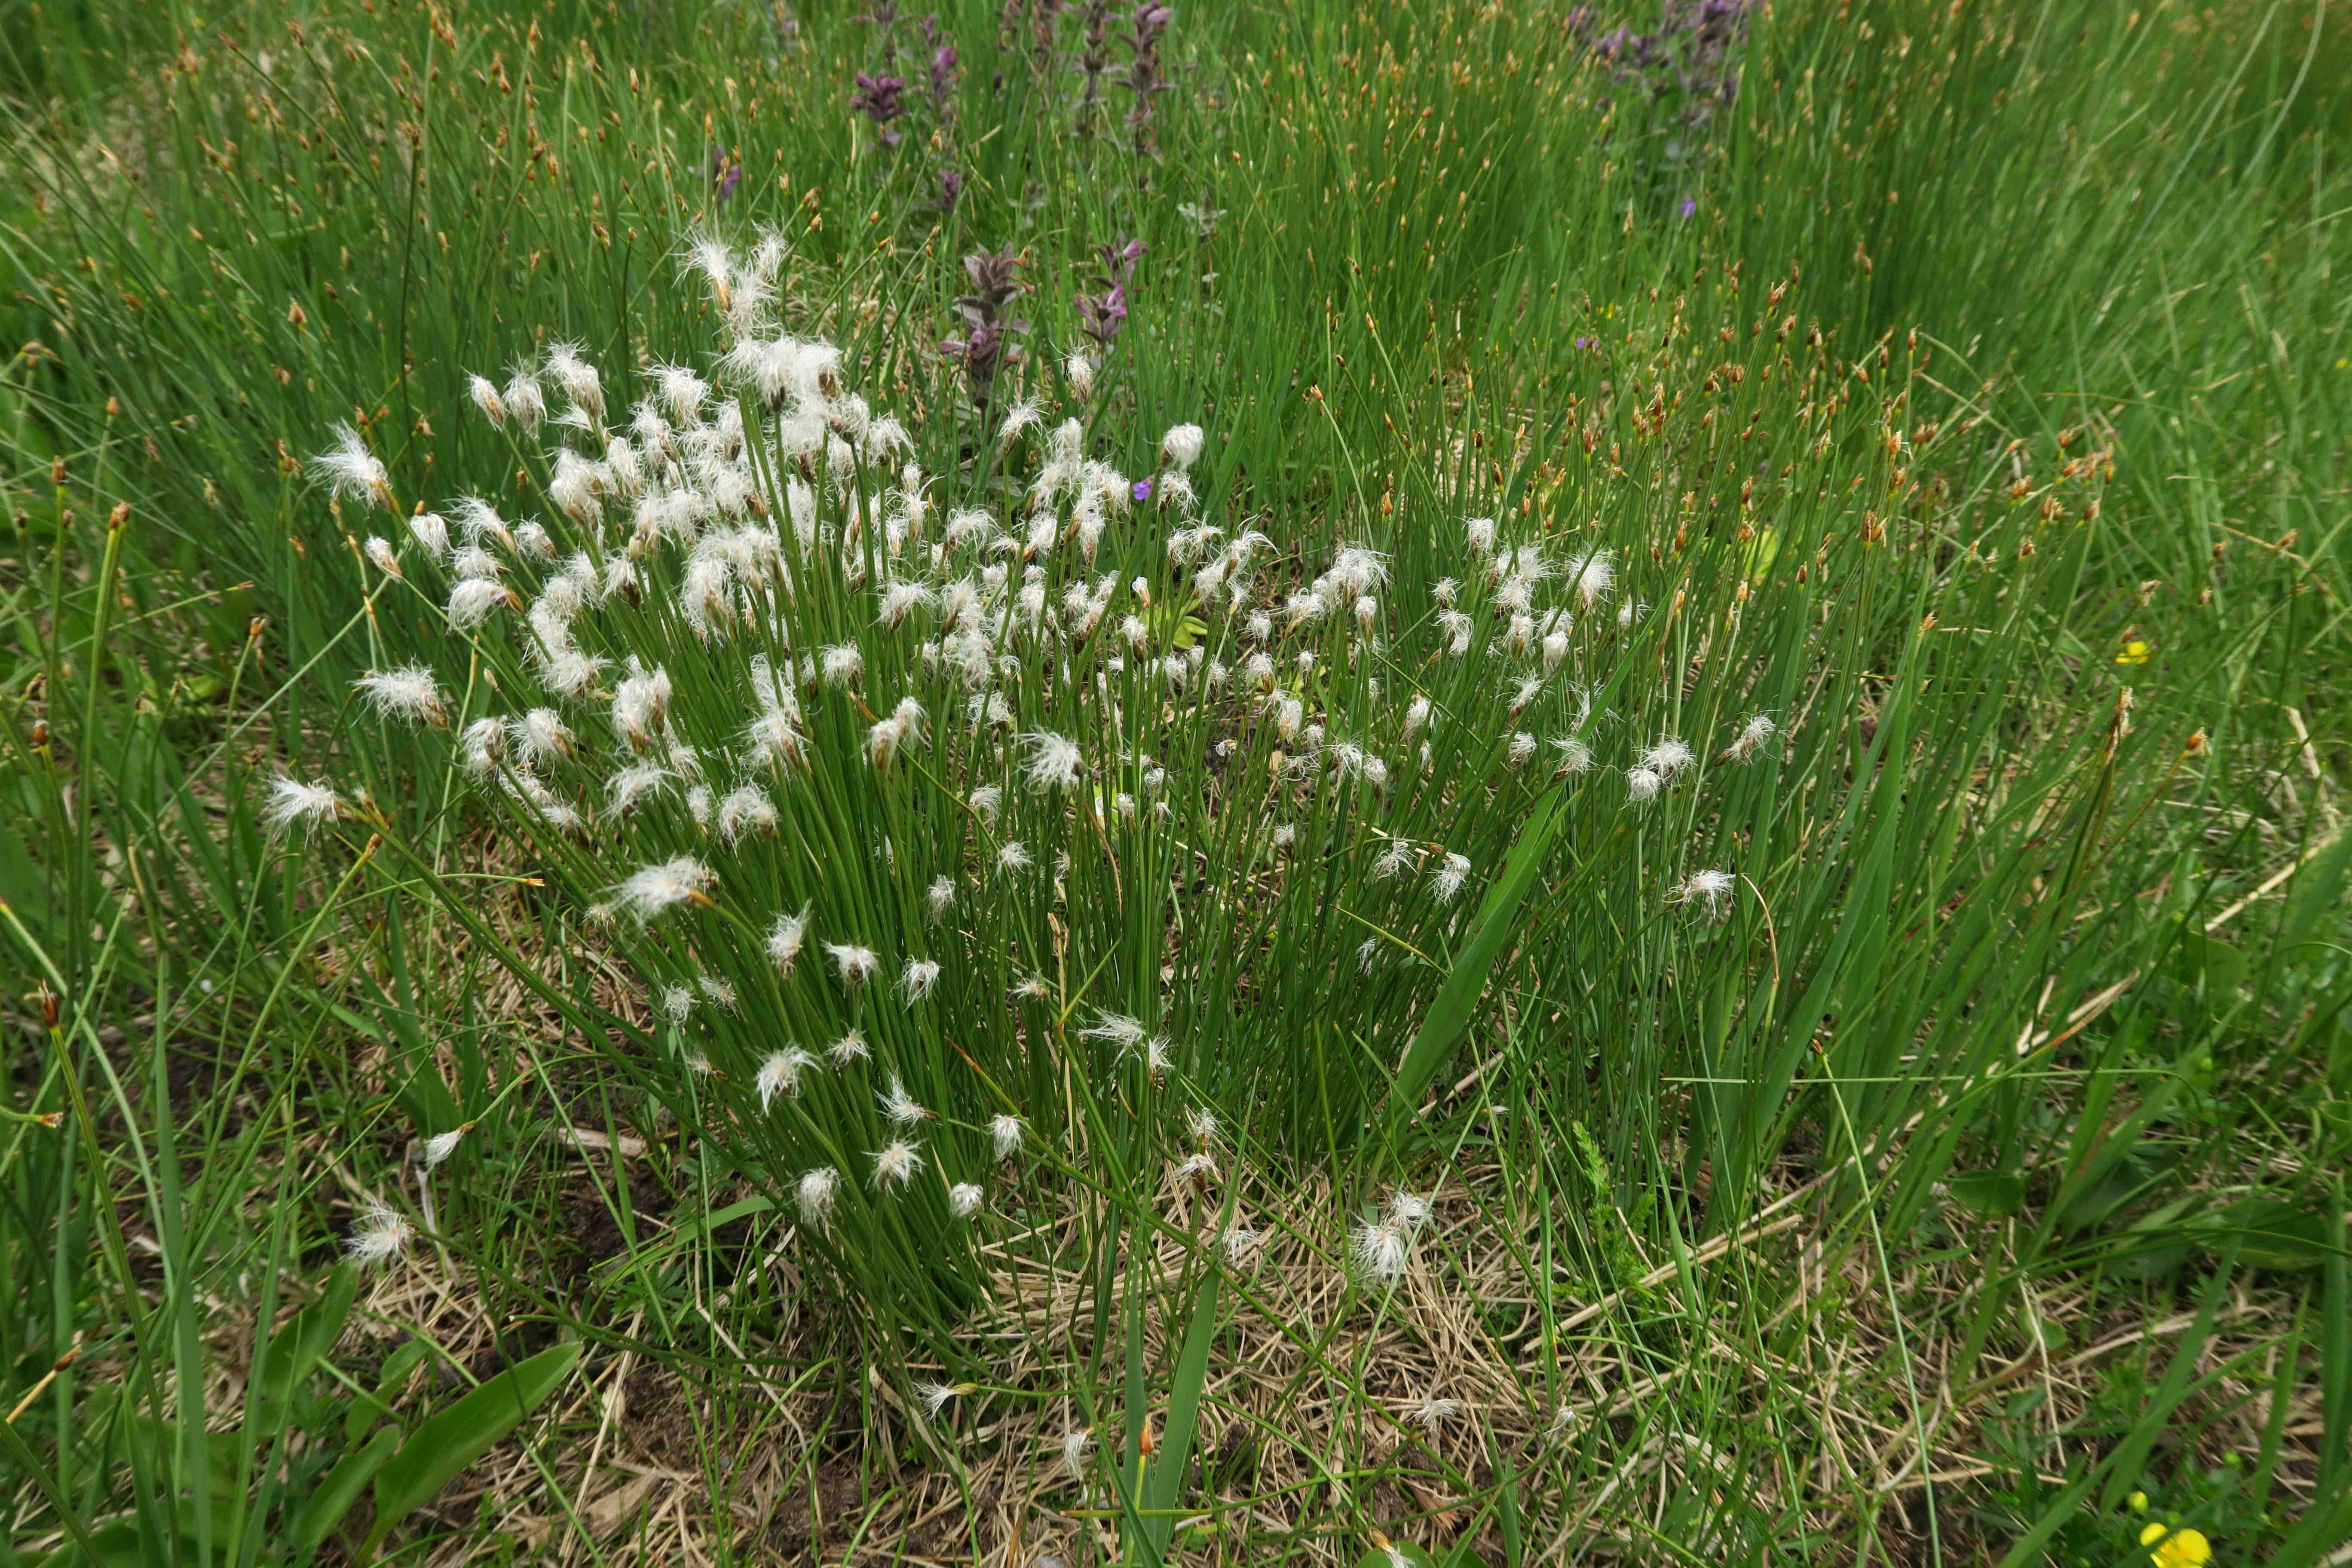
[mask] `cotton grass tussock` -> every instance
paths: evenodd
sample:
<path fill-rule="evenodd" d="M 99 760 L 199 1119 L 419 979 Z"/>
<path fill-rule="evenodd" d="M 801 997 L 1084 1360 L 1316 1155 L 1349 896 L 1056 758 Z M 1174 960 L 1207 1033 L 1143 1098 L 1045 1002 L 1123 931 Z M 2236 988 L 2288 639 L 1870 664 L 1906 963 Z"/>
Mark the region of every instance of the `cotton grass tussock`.
<path fill-rule="evenodd" d="M 1092 1143 L 1091 1120 L 1165 1092 L 1206 1108 L 1249 1083 L 1282 1123 L 1268 1148 L 1311 1147 L 1325 1114 L 1361 1121 L 1388 1089 L 1368 1062 L 1395 1059 L 1443 980 L 1443 966 L 1543 791 L 1559 788 L 1572 833 L 1661 831 L 1668 814 L 1615 818 L 1601 774 L 1673 782 L 1704 824 L 1725 782 L 1661 735 L 1726 732 L 1766 697 L 1705 687 L 1668 706 L 1645 637 L 1612 629 L 1621 575 L 1651 556 L 1619 535 L 1561 535 L 1526 510 L 1464 497 L 1449 516 L 1351 515 L 1323 534 L 1234 514 L 1218 489 L 1219 434 L 1182 422 L 1156 434 L 1120 428 L 1113 366 L 1089 363 L 1099 405 L 1055 405 L 1050 376 L 1012 388 L 982 426 L 860 396 L 836 349 L 778 329 L 771 310 L 790 285 L 707 238 L 693 248 L 691 289 L 727 298 L 713 352 L 601 367 L 572 342 L 468 393 L 484 416 L 546 447 L 511 485 L 488 468 L 425 500 L 396 580 L 361 562 L 376 594 L 412 595 L 448 617 L 416 647 L 389 646 L 357 691 L 369 718 L 443 752 L 456 793 L 540 847 L 539 873 L 656 1004 L 654 1070 L 692 1078 L 709 1134 L 813 1230 L 842 1229 L 823 1265 L 877 1303 L 878 1321 L 934 1334 L 971 1300 L 972 1227 L 943 1228 L 980 1173 L 1034 1155 L 1024 1186 Z M 1212 1132 L 1159 1115 L 1147 1136 L 1184 1190 L 1225 1179 Z M 1393 1281 L 1423 1221 L 1393 1208 L 1350 1239 L 1362 1278 Z M 1325 1060 L 1310 1119 L 1297 1020 L 1337 1008 L 1330 1021 L 1372 1048 Z M 1089 1109 L 1028 1069 L 1070 1046 L 1118 1091 Z M 285 808 L 289 824 L 320 825 L 341 814 L 329 793 Z M 1594 874 L 1614 887 L 1640 858 L 1612 854 Z"/>

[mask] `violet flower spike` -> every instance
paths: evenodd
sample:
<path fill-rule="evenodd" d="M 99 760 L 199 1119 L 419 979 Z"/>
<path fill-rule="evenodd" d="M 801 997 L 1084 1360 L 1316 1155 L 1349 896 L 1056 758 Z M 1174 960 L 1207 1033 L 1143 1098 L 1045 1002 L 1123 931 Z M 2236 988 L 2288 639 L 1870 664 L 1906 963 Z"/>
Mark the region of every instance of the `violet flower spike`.
<path fill-rule="evenodd" d="M 889 75 L 877 76 L 860 72 L 856 75 L 856 89 L 852 97 L 852 108 L 868 118 L 876 126 L 879 141 L 887 147 L 897 148 L 904 138 L 891 127 L 889 122 L 905 115 L 906 108 L 900 97 L 907 84 L 903 79 Z"/>

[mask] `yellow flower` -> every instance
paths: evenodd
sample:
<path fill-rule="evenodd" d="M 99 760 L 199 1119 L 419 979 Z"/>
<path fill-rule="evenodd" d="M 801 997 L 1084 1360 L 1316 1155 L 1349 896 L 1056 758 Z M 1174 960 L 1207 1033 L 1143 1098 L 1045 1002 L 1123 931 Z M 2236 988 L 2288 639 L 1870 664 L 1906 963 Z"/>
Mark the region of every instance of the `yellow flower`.
<path fill-rule="evenodd" d="M 2156 1544 L 2149 1555 L 2156 1568 L 2203 1568 L 2212 1556 L 2210 1542 L 2202 1533 L 2193 1529 L 2168 1532 L 2168 1526 L 2152 1521 L 2141 1531 L 2140 1543 L 2144 1546 Z"/>
<path fill-rule="evenodd" d="M 2115 659 L 2117 664 L 2142 664 L 2148 660 L 2151 650 L 2149 645 L 2143 640 L 2133 639 L 2126 642 Z"/>
<path fill-rule="evenodd" d="M 2127 1505 L 2132 1512 L 2145 1512 L 2147 1506 L 2147 1498 L 2146 1492 L 2135 1490 L 2128 1498 Z"/>

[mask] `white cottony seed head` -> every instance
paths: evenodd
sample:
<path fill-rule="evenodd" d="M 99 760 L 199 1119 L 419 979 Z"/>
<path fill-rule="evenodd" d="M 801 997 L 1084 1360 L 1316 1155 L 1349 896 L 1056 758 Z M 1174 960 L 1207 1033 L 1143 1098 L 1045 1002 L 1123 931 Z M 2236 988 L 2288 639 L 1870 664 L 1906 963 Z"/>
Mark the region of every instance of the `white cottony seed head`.
<path fill-rule="evenodd" d="M 1082 769 L 1082 756 L 1076 743 L 1057 734 L 1042 731 L 1023 735 L 1022 742 L 1028 753 L 1025 763 L 1025 775 L 1031 788 L 1041 790 L 1052 789 L 1071 790 L 1076 788 Z"/>
<path fill-rule="evenodd" d="M 835 966 L 837 973 L 844 984 L 854 988 L 861 987 L 870 981 L 878 967 L 879 959 L 873 950 L 859 945 L 847 943 L 827 943 L 824 951 Z"/>
<path fill-rule="evenodd" d="M 279 832 L 308 831 L 335 820 L 345 809 L 333 789 L 322 782 L 306 783 L 283 774 L 271 779 L 269 799 L 262 813 L 270 828 Z"/>
<path fill-rule="evenodd" d="M 424 1164 L 428 1171 L 436 1168 L 453 1155 L 473 1126 L 473 1122 L 467 1122 L 455 1129 L 436 1134 L 426 1140 L 424 1148 Z"/>
<path fill-rule="evenodd" d="M 814 1226 L 822 1226 L 829 1221 L 835 1209 L 839 1174 L 833 1167 L 824 1167 L 807 1172 L 797 1184 L 797 1205 L 803 1223 Z"/>
<path fill-rule="evenodd" d="M 468 395 L 475 405 L 494 427 L 504 428 L 508 416 L 506 405 L 496 384 L 488 379 L 478 374 L 468 376 Z"/>
<path fill-rule="evenodd" d="M 447 714 L 435 673 L 429 666 L 413 664 L 388 670 L 369 672 L 354 682 L 356 689 L 376 716 L 441 728 L 447 724 Z"/>
<path fill-rule="evenodd" d="M 808 911 L 804 909 L 799 915 L 780 915 L 775 921 L 767 939 L 766 949 L 770 960 L 781 974 L 786 977 L 791 975 L 805 943 Z"/>
<path fill-rule="evenodd" d="M 1110 1042 L 1123 1052 L 1134 1048 L 1144 1041 L 1148 1032 L 1145 1026 L 1138 1019 L 1123 1015 L 1099 1013 L 1095 1023 L 1079 1030 L 1080 1038 Z"/>
<path fill-rule="evenodd" d="M 1731 873 L 1718 869 L 1707 869 L 1693 873 L 1667 894 L 1667 902 L 1675 905 L 1698 904 L 1710 919 L 1720 918 L 1736 886 L 1736 879 Z"/>
<path fill-rule="evenodd" d="M 362 1212 L 347 1238 L 345 1247 L 347 1256 L 362 1266 L 390 1259 L 403 1253 L 415 1232 L 407 1220 L 381 1203 L 371 1203 Z"/>
<path fill-rule="evenodd" d="M 1467 858 L 1456 853 L 1447 853 L 1433 876 L 1432 890 L 1438 902 L 1448 905 L 1458 896 L 1473 867 Z"/>
<path fill-rule="evenodd" d="M 1420 1400 L 1409 1417 L 1428 1431 L 1433 1432 L 1438 1427 L 1454 1419 L 1460 1414 L 1460 1407 L 1456 1402 L 1449 1398 L 1433 1397 Z"/>
<path fill-rule="evenodd" d="M 446 612 L 452 627 L 461 630 L 471 629 L 483 624 L 497 607 L 510 601 L 510 591 L 494 578 L 466 577 L 452 586 Z"/>
<path fill-rule="evenodd" d="M 1777 724 L 1768 714 L 1759 713 L 1746 721 L 1738 733 L 1723 753 L 1723 761 L 1744 762 L 1758 754 L 1777 731 Z"/>
<path fill-rule="evenodd" d="M 642 924 L 678 904 L 691 900 L 709 903 L 704 890 L 716 881 L 711 871 L 689 857 L 678 857 L 666 862 L 646 866 L 612 890 L 612 902 L 619 911 L 629 915 Z"/>
<path fill-rule="evenodd" d="M 1351 1241 L 1351 1256 L 1360 1272 L 1372 1281 L 1384 1286 L 1392 1284 L 1402 1276 L 1409 1255 L 1409 1236 L 1404 1228 L 1386 1221 L 1377 1223 L 1359 1220 Z"/>
<path fill-rule="evenodd" d="M 1392 1194 L 1386 1211 L 1387 1222 L 1409 1232 L 1417 1228 L 1430 1218 L 1433 1207 L 1427 1199 L 1400 1189 Z"/>
<path fill-rule="evenodd" d="M 899 984 L 902 994 L 909 1003 L 919 1002 L 929 996 L 942 972 L 941 965 L 934 961 L 910 959 L 905 965 Z"/>
<path fill-rule="evenodd" d="M 1615 571 L 1611 552 L 1598 550 L 1582 557 L 1570 566 L 1568 574 L 1573 589 L 1586 610 L 1590 611 L 1610 592 L 1614 584 Z"/>
<path fill-rule="evenodd" d="M 995 1155 L 1000 1162 L 1011 1158 L 1019 1152 L 1024 1140 L 1024 1127 L 1020 1119 L 1012 1113 L 1000 1113 L 992 1120 L 990 1126 Z"/>
<path fill-rule="evenodd" d="M 1638 764 L 1666 778 L 1693 764 L 1695 758 L 1690 747 L 1678 739 L 1669 736 L 1663 739 L 1644 752 Z"/>
<path fill-rule="evenodd" d="M 772 1053 L 762 1060 L 754 1080 L 762 1110 L 767 1110 L 777 1098 L 792 1098 L 798 1093 L 803 1073 L 814 1064 L 814 1058 L 807 1052 L 798 1047 L 785 1047 Z"/>
<path fill-rule="evenodd" d="M 385 466 L 370 452 L 362 437 L 352 426 L 338 424 L 330 429 L 337 445 L 313 460 L 312 467 L 338 499 L 365 501 L 391 513 L 396 509 Z"/>
<path fill-rule="evenodd" d="M 903 1189 L 922 1168 L 925 1163 L 918 1146 L 908 1142 L 894 1142 L 873 1154 L 873 1184 L 877 1189 L 891 1188 Z"/>
<path fill-rule="evenodd" d="M 886 1090 L 877 1091 L 877 1098 L 884 1115 L 895 1127 L 906 1128 L 919 1125 L 931 1114 L 912 1098 L 897 1074 L 892 1074 Z"/>

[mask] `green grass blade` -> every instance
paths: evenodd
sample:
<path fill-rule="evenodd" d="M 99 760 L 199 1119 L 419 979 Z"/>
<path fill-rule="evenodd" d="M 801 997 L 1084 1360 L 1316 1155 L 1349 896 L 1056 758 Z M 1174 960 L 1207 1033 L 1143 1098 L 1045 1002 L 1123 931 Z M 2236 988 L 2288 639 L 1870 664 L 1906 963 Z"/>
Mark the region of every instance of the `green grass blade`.
<path fill-rule="evenodd" d="M 1563 819 L 1561 787 L 1556 786 L 1537 802 L 1479 910 L 1469 940 L 1456 957 L 1443 985 L 1405 1050 L 1390 1093 L 1386 1115 L 1393 1139 L 1465 1032 L 1492 971 L 1511 937 L 1518 908 L 1538 878 L 1540 868 Z"/>
<path fill-rule="evenodd" d="M 1218 1319 L 1223 1275 L 1212 1270 L 1202 1282 L 1173 1374 L 1162 1441 L 1148 1489 L 1149 1507 L 1159 1511 L 1175 1510 L 1181 1494 L 1194 1437 L 1201 1398 L 1205 1384 Z M 1144 1528 L 1152 1562 L 1163 1558 L 1176 1521 L 1171 1513 L 1162 1511 L 1147 1518 Z"/>
<path fill-rule="evenodd" d="M 509 1433 L 561 1384 L 585 1351 L 577 1342 L 546 1350 L 488 1380 L 419 1427 L 376 1475 L 376 1514 L 362 1558 L 373 1552 L 399 1521 L 427 1501 L 453 1478 Z"/>

